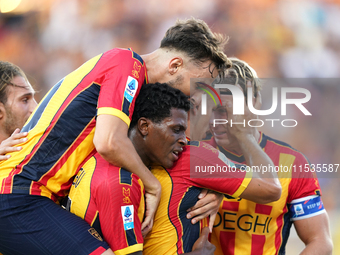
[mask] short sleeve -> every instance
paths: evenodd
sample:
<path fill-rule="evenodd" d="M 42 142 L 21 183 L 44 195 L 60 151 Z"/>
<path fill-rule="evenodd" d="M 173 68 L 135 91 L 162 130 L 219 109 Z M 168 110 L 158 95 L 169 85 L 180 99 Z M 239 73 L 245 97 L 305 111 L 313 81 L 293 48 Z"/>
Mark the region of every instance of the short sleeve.
<path fill-rule="evenodd" d="M 190 166 L 186 168 L 191 170 L 186 171 L 186 179 L 191 185 L 209 189 L 235 197 L 239 197 L 249 184 L 251 180 L 252 174 L 248 169 L 246 165 L 240 164 L 236 164 L 231 161 L 221 152 L 210 145 L 203 142 L 190 142 L 190 159 L 189 161 Z"/>
<path fill-rule="evenodd" d="M 295 167 L 295 171 L 293 171 L 292 175 L 292 179 L 289 185 L 289 192 L 288 203 L 294 200 L 309 196 L 315 195 L 317 196 L 321 196 L 321 190 L 318 179 L 314 170 L 309 161 L 303 154 L 299 153 L 296 156 L 294 163 Z"/>
<path fill-rule="evenodd" d="M 317 176 L 312 166 L 307 158 L 302 154 L 297 154 L 294 164 L 298 170 L 293 172 L 291 181 L 289 185 L 289 193 L 288 202 L 290 217 L 291 221 L 294 221 L 309 218 L 324 213 L 325 211 L 323 203 L 321 199 L 321 191 Z"/>
<path fill-rule="evenodd" d="M 97 115 L 106 114 L 117 116 L 129 125 L 132 117 L 135 101 L 144 82 L 145 82 L 146 70 L 144 62 L 140 56 L 134 52 L 129 50 L 117 49 L 118 51 L 108 52 L 102 56 L 101 61 L 106 61 L 111 67 L 105 73 L 101 86 L 98 102 L 98 110 Z"/>

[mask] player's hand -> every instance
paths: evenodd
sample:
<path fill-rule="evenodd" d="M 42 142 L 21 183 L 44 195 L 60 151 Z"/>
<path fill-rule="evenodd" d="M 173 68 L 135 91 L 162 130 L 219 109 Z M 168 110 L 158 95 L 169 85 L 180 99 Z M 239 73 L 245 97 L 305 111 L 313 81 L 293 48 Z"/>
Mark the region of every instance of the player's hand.
<path fill-rule="evenodd" d="M 234 115 L 233 112 L 233 100 L 230 96 L 230 99 L 224 101 L 223 103 L 225 106 L 227 111 L 228 121 L 229 125 L 227 125 L 228 131 L 229 134 L 237 139 L 241 139 L 245 137 L 247 135 L 252 135 L 254 136 L 257 131 L 255 126 L 258 124 L 255 121 L 251 122 L 252 126 L 248 125 L 248 121 L 251 120 L 257 119 L 257 116 L 250 111 L 245 101 L 244 106 L 244 115 Z M 256 99 L 254 97 L 253 101 L 255 104 L 254 108 L 260 107 L 261 105 L 261 96 L 259 92 L 258 95 Z M 252 83 L 247 83 L 247 87 L 252 85 L 250 84 Z M 238 87 L 242 90 L 243 89 L 239 86 L 241 85 L 235 85 Z M 238 123 L 236 124 L 230 125 L 232 124 L 230 123 Z"/>
<path fill-rule="evenodd" d="M 252 100 L 254 105 L 254 108 L 258 110 L 261 109 L 262 103 L 262 97 L 260 91 L 257 91 L 257 94 L 255 98 L 253 94 Z M 247 89 L 252 87 L 252 84 L 249 80 L 247 83 Z M 253 90 L 254 92 L 254 87 Z"/>
<path fill-rule="evenodd" d="M 219 209 L 221 203 L 223 199 L 223 195 L 219 193 L 205 189 L 204 188 L 198 197 L 200 199 L 194 206 L 189 209 L 188 210 L 187 219 L 193 218 L 190 223 L 194 224 L 199 221 L 209 216 L 210 216 L 209 223 L 209 229 L 211 233 L 217 213 Z"/>
<path fill-rule="evenodd" d="M 1 142 L 0 147 L 0 161 L 6 160 L 10 158 L 10 155 L 4 155 L 11 152 L 19 151 L 23 148 L 20 146 L 15 146 L 17 145 L 26 142 L 27 140 L 26 136 L 29 134 L 26 132 L 20 133 L 20 129 L 16 129 L 10 137 Z"/>
<path fill-rule="evenodd" d="M 204 227 L 202 231 L 200 236 L 194 244 L 192 250 L 196 254 L 209 255 L 213 255 L 216 248 L 215 246 L 208 241 L 209 229 L 208 227 Z"/>
<path fill-rule="evenodd" d="M 147 189 L 145 186 L 145 200 L 146 206 L 145 217 L 143 222 L 141 226 L 142 234 L 144 236 L 146 236 L 148 232 L 152 229 L 154 217 L 156 211 L 158 207 L 161 195 L 161 186 L 158 180 L 156 179 L 157 182 L 153 185 L 155 186 Z"/>

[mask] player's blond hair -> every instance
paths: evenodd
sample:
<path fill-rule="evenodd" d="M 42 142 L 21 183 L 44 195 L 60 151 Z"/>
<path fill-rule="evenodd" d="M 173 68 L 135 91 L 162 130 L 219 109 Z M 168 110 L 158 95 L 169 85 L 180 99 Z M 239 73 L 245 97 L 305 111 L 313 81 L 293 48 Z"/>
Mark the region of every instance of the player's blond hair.
<path fill-rule="evenodd" d="M 221 78 L 214 80 L 214 84 L 220 83 L 232 84 L 236 85 L 236 84 L 240 85 L 244 92 L 245 96 L 247 96 L 247 83 L 250 82 L 253 88 L 253 94 L 256 98 L 258 91 L 262 90 L 262 85 L 255 70 L 246 62 L 237 58 L 233 57 L 230 57 L 229 60 L 231 61 L 232 65 L 227 71 L 222 79 Z"/>

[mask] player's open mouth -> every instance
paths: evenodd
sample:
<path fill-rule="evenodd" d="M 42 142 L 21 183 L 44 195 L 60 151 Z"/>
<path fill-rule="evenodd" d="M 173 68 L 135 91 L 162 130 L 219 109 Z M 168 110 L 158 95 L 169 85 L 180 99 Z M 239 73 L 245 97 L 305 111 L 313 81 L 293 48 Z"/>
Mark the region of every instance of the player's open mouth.
<path fill-rule="evenodd" d="M 217 138 L 227 138 L 227 132 L 223 131 L 224 132 L 213 132 L 213 136 Z"/>
<path fill-rule="evenodd" d="M 181 150 L 176 150 L 172 151 L 172 153 L 175 159 L 175 161 L 177 161 L 179 157 L 180 151 L 181 153 L 183 149 L 179 149 Z"/>

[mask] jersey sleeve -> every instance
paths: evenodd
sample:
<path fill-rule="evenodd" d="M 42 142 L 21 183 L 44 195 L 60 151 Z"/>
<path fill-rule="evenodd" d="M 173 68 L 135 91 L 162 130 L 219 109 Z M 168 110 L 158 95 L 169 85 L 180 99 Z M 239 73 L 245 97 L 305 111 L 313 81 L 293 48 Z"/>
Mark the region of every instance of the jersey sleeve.
<path fill-rule="evenodd" d="M 118 179 L 117 174 L 113 171 L 109 171 L 109 176 L 105 182 L 96 190 L 96 202 L 98 209 L 102 232 L 105 240 L 116 255 L 127 254 L 143 250 L 143 239 L 141 231 L 141 224 L 144 214 L 144 188 L 140 179 L 135 175 L 121 168 Z"/>
<path fill-rule="evenodd" d="M 321 191 L 317 176 L 312 165 L 310 163 L 308 159 L 302 154 L 297 154 L 294 164 L 296 167 L 292 174 L 292 179 L 289 185 L 289 194 L 288 201 L 291 221 L 293 221 L 312 217 L 320 214 L 325 212 L 325 210 L 321 198 Z"/>
<path fill-rule="evenodd" d="M 190 166 L 186 168 L 191 170 L 183 171 L 185 178 L 191 185 L 212 190 L 232 196 L 236 198 L 244 191 L 251 181 L 252 173 L 248 169 L 246 165 L 240 164 L 236 164 L 231 161 L 221 152 L 210 145 L 203 142 L 194 142 L 190 141 L 190 161 L 188 159 Z"/>
<path fill-rule="evenodd" d="M 98 102 L 98 110 L 97 115 L 106 114 L 117 116 L 129 125 L 131 120 L 136 98 L 144 82 L 146 71 L 145 65 L 141 57 L 133 51 L 120 49 L 117 52 L 108 52 L 102 56 L 102 61 L 106 61 L 111 66 L 105 74 L 105 77 L 102 82 Z"/>

